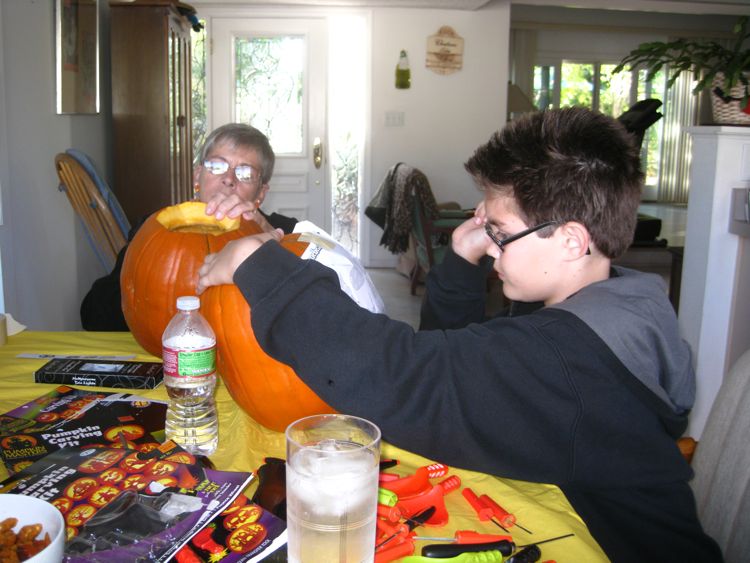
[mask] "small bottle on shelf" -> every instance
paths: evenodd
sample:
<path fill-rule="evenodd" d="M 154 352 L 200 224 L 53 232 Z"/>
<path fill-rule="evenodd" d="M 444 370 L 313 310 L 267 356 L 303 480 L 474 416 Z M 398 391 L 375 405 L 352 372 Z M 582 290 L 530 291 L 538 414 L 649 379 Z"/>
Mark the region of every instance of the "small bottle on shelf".
<path fill-rule="evenodd" d="M 405 50 L 401 50 L 399 60 L 396 67 L 395 76 L 395 85 L 397 89 L 410 89 L 410 67 L 408 58 Z"/>

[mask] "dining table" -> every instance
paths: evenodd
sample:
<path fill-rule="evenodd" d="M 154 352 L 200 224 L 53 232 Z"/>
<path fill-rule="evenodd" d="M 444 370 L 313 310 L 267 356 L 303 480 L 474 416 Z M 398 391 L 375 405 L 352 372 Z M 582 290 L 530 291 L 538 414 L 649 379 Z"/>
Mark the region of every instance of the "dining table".
<path fill-rule="evenodd" d="M 421 526 L 415 530 L 421 536 L 453 538 L 456 532 L 468 530 L 486 534 L 506 534 L 490 520 L 481 520 L 460 490 L 468 487 L 478 495 L 486 494 L 515 516 L 517 523 L 530 532 L 526 532 L 518 525 L 508 528 L 516 545 L 526 545 L 561 536 L 568 536 L 561 539 L 539 544 L 543 561 L 597 563 L 608 559 L 559 488 L 555 485 L 514 480 L 450 466 L 448 474 L 458 476 L 461 487 L 444 495 L 443 499 L 448 515 L 447 523 L 439 527 Z M 53 356 L 123 356 L 140 361 L 162 361 L 144 350 L 128 332 L 44 331 L 24 330 L 7 338 L 7 342 L 0 346 L 0 414 L 8 412 L 53 390 L 56 384 L 35 383 L 34 373 Z M 219 445 L 209 459 L 217 470 L 256 472 L 268 457 L 285 459 L 285 434 L 262 426 L 238 406 L 219 376 L 215 395 L 219 421 Z M 397 460 L 399 464 L 386 471 L 404 477 L 414 474 L 418 469 L 440 461 L 427 459 L 383 441 L 381 445 L 381 459 Z M 163 384 L 153 389 L 116 389 L 100 387 L 85 388 L 96 391 L 133 393 L 154 400 L 168 401 Z M 245 493 L 250 498 L 258 479 L 252 481 Z M 415 541 L 417 556 L 425 542 Z M 0 481 L 9 475 L 0 465 Z"/>

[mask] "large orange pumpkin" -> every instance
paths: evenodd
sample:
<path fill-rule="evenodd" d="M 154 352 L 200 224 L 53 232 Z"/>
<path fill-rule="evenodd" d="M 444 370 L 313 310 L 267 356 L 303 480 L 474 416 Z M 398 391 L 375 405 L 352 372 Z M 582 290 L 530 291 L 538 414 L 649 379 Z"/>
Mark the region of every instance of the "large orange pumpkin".
<path fill-rule="evenodd" d="M 152 355 L 161 356 L 161 337 L 169 321 L 176 312 L 176 298 L 182 295 L 194 295 L 198 271 L 207 254 L 216 252 L 232 240 L 262 231 L 256 223 L 245 221 L 217 220 L 205 214 L 205 203 L 189 202 L 166 208 L 152 215 L 137 232 L 126 252 L 121 275 L 122 305 L 126 321 L 137 342 Z M 233 284 L 209 288 L 201 297 L 201 310 L 217 335 L 217 369 L 233 398 L 243 410 L 264 426 L 276 431 L 283 431 L 290 422 L 307 415 L 335 412 L 305 385 L 289 366 L 270 358 L 259 346 L 253 334 L 250 322 L 250 309 L 241 293 Z M 298 235 L 287 235 L 282 241 L 283 246 L 298 256 L 306 250 L 307 244 L 298 242 Z"/>
<path fill-rule="evenodd" d="M 282 431 L 293 421 L 305 416 L 322 413 L 336 412 L 299 379 L 291 367 L 275 360 L 263 352 L 255 338 L 250 325 L 251 310 L 240 291 L 233 284 L 210 287 L 201 297 L 201 310 L 209 321 L 216 334 L 218 347 L 217 368 L 234 400 L 258 422 L 275 431 Z M 281 244 L 299 255 L 303 252 L 306 245 L 284 240 Z M 302 250 L 297 251 L 294 246 L 303 246 Z"/>
<path fill-rule="evenodd" d="M 261 232 L 261 228 L 254 222 L 225 219 L 221 221 L 205 214 L 205 204 L 200 202 L 188 202 L 165 208 L 151 215 L 137 231 L 126 252 L 121 273 L 122 308 L 127 325 L 138 343 L 151 354 L 160 357 L 162 353 L 161 339 L 163 332 L 176 310 L 176 298 L 183 295 L 195 295 L 198 272 L 207 254 L 216 252 L 232 240 Z"/>

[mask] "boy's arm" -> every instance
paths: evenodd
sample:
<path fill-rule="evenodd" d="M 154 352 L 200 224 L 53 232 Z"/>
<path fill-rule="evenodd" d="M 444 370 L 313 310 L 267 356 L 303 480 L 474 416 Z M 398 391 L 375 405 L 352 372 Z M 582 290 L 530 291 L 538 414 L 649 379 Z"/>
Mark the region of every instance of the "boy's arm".
<path fill-rule="evenodd" d="M 431 268 L 426 281 L 426 292 L 421 311 L 420 330 L 461 328 L 473 322 L 481 322 L 485 318 L 486 284 L 487 275 L 492 267 L 492 260 L 486 253 L 488 241 L 484 230 L 485 216 L 485 203 L 480 201 L 474 215 L 454 230 L 451 237 L 451 244 L 442 263 Z"/>
<path fill-rule="evenodd" d="M 484 260 L 478 265 L 474 265 L 456 254 L 449 247 L 443 262 L 432 267 L 426 279 L 426 293 L 422 304 L 419 330 L 462 328 L 473 322 L 482 322 L 485 318 L 487 273 L 491 267 L 491 260 Z"/>
<path fill-rule="evenodd" d="M 385 440 L 425 456 L 487 472 L 550 482 L 569 471 L 571 429 L 578 411 L 567 403 L 562 411 L 541 397 L 542 392 L 577 403 L 566 378 L 550 377 L 559 370 L 557 353 L 534 340 L 534 329 L 523 324 L 491 327 L 497 320 L 461 330 L 416 332 L 410 325 L 362 309 L 341 290 L 336 272 L 314 261 L 300 259 L 273 242 L 267 242 L 241 264 L 232 278 L 251 307 L 252 330 L 260 346 L 272 357 L 290 366 L 311 389 L 336 410 L 370 419 L 381 428 Z M 534 433 L 529 438 L 523 431 L 531 414 L 534 420 Z M 543 404 L 539 412 L 531 408 L 526 393 Z M 538 451 L 545 450 L 545 464 L 538 464 Z M 534 372 L 529 372 L 528 357 L 535 356 Z M 497 455 L 497 451 L 514 452 L 512 457 Z"/>

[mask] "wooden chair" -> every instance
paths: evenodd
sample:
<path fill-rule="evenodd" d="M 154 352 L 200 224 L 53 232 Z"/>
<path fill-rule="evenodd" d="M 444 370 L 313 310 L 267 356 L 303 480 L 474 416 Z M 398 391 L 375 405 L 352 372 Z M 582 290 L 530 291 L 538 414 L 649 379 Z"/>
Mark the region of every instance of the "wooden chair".
<path fill-rule="evenodd" d="M 106 184 L 102 181 L 88 158 L 78 151 L 70 150 L 55 156 L 56 169 L 60 182 L 58 189 L 65 192 L 74 210 L 84 225 L 87 236 L 98 258 L 106 270 L 110 271 L 114 266 L 118 252 L 127 243 L 127 236 L 130 226 L 114 195 Z"/>
<path fill-rule="evenodd" d="M 726 563 L 744 563 L 750 553 L 750 469 L 750 448 L 747 443 L 750 432 L 750 350 L 747 350 L 736 362 L 725 377 L 710 412 L 703 432 L 699 442 L 689 439 L 681 439 L 680 444 L 683 454 L 691 455 L 690 446 L 695 446 L 691 461 L 695 476 L 691 483 L 695 496 L 698 515 L 706 532 L 716 540 L 723 551 Z"/>
<path fill-rule="evenodd" d="M 441 262 L 449 244 L 452 231 L 473 214 L 473 210 L 461 210 L 457 203 L 437 205 L 428 180 L 422 171 L 406 163 L 400 162 L 390 168 L 386 177 L 365 210 L 365 215 L 384 230 L 380 244 L 387 247 L 394 254 L 398 253 L 405 257 L 402 273 L 409 273 L 411 295 L 416 295 L 416 287 L 423 276 L 432 266 Z"/>
<path fill-rule="evenodd" d="M 441 262 L 450 243 L 450 236 L 453 230 L 471 216 L 471 212 L 464 210 L 439 208 L 436 215 L 428 215 L 422 199 L 415 191 L 413 195 L 413 225 L 411 233 L 415 251 L 415 263 L 410 274 L 410 290 L 412 295 L 416 295 L 416 288 L 421 277 L 427 273 L 432 266 Z M 422 174 L 418 170 L 414 169 L 417 173 Z M 430 192 L 429 197 L 433 197 Z"/>

